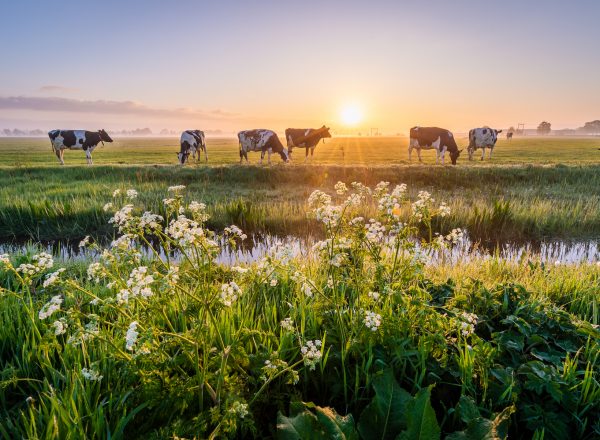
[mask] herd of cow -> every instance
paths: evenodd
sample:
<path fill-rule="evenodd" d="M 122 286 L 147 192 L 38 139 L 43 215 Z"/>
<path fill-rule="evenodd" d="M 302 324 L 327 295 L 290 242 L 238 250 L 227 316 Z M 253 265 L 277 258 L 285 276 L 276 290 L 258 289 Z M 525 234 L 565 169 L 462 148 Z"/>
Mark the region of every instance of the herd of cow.
<path fill-rule="evenodd" d="M 268 153 L 268 162 L 271 163 L 271 153 L 278 153 L 284 162 L 288 162 L 291 158 L 294 148 L 305 148 L 305 162 L 309 154 L 313 157 L 315 148 L 322 139 L 331 137 L 330 129 L 324 125 L 320 128 L 296 129 L 289 128 L 285 130 L 286 146 L 283 145 L 274 131 L 265 129 L 247 130 L 238 133 L 240 162 L 245 158 L 248 163 L 248 151 L 261 152 L 261 164 L 264 158 L 265 153 Z M 419 161 L 421 161 L 421 149 L 436 149 L 436 164 L 440 159 L 444 165 L 445 153 L 449 153 L 452 164 L 455 165 L 463 149 L 459 150 L 453 135 L 449 130 L 436 127 L 417 127 L 411 127 L 408 152 L 411 159 L 413 149 L 417 150 Z M 92 152 L 99 143 L 114 142 L 104 129 L 97 131 L 73 130 L 53 130 L 48 133 L 53 149 L 60 163 L 64 165 L 64 149 L 76 149 L 85 151 L 88 165 L 92 164 Z M 208 158 L 204 132 L 200 130 L 186 130 L 180 136 L 180 151 L 177 155 L 179 163 L 183 166 L 191 154 L 198 162 L 202 151 L 207 162 Z M 493 129 L 486 126 L 469 130 L 469 144 L 467 148 L 470 161 L 476 149 L 482 149 L 481 161 L 485 156 L 485 151 L 488 147 L 490 160 L 499 134 L 502 130 Z"/>

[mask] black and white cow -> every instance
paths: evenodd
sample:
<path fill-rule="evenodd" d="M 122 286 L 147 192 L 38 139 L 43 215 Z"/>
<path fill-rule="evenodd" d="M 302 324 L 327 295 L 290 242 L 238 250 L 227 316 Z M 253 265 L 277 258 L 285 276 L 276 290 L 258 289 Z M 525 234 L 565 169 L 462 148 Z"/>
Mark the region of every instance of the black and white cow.
<path fill-rule="evenodd" d="M 191 153 L 194 158 L 198 161 L 200 160 L 200 151 L 204 151 L 206 163 L 208 160 L 204 132 L 199 130 L 187 130 L 182 133 L 180 139 L 180 152 L 177 153 L 180 164 L 183 165 Z"/>
<path fill-rule="evenodd" d="M 261 158 L 260 162 L 261 165 L 266 151 L 268 154 L 268 163 L 271 164 L 271 153 L 279 153 L 284 162 L 289 162 L 289 156 L 288 149 L 283 146 L 276 133 L 270 130 L 264 129 L 257 129 L 238 132 L 238 136 L 240 151 L 240 162 L 241 164 L 244 157 L 248 163 L 247 151 L 261 151 Z"/>
<path fill-rule="evenodd" d="M 294 148 L 305 148 L 305 163 L 308 158 L 309 150 L 310 148 L 311 158 L 314 154 L 314 150 L 319 142 L 323 139 L 323 143 L 325 138 L 331 138 L 330 128 L 323 125 L 321 128 L 315 129 L 310 128 L 306 129 L 297 129 L 289 128 L 285 130 L 285 134 L 287 142 L 288 151 L 291 159 L 292 153 Z"/>
<path fill-rule="evenodd" d="M 486 126 L 484 127 L 471 129 L 469 132 L 469 143 L 468 150 L 469 160 L 473 160 L 473 154 L 478 148 L 482 148 L 482 153 L 481 160 L 484 161 L 485 149 L 489 147 L 489 159 L 491 159 L 493 150 L 498 138 L 498 134 L 502 132 L 502 130 L 497 130 Z"/>
<path fill-rule="evenodd" d="M 100 142 L 114 142 L 105 130 L 94 131 L 76 130 L 57 130 L 59 129 L 48 132 L 52 147 L 61 165 L 64 165 L 64 149 L 81 150 L 85 151 L 88 165 L 92 165 L 92 152 Z"/>
<path fill-rule="evenodd" d="M 442 128 L 434 127 L 419 127 L 417 126 L 410 129 L 409 151 L 409 161 L 411 158 L 413 149 L 417 150 L 419 160 L 421 163 L 421 149 L 436 149 L 436 164 L 441 156 L 442 164 L 445 162 L 445 151 L 449 152 L 452 164 L 455 165 L 458 158 L 463 149 L 459 150 L 453 135 L 450 131 Z"/>

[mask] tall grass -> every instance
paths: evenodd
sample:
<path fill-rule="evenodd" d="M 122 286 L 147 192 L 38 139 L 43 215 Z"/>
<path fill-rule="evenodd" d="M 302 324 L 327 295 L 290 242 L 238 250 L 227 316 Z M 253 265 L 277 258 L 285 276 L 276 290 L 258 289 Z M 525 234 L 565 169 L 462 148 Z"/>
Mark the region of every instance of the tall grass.
<path fill-rule="evenodd" d="M 491 438 L 568 438 L 593 438 L 600 433 L 600 379 L 597 310 L 586 301 L 597 300 L 600 266 L 590 265 L 544 267 L 534 262 L 510 263 L 494 260 L 451 266 L 428 267 L 413 239 L 420 229 L 435 238 L 421 245 L 442 251 L 460 239 L 460 230 L 444 236 L 435 235 L 436 218 L 447 218 L 448 210 L 423 191 L 414 199 L 404 187 L 368 189 L 357 185 L 351 193 L 340 183 L 336 194 L 312 193 L 308 202 L 312 219 L 323 228 L 325 237 L 308 257 L 293 257 L 286 248 L 275 247 L 263 260 L 246 267 L 226 267 L 214 262 L 221 240 L 205 227 L 206 209 L 185 199 L 178 188 L 162 195 L 171 198 L 160 212 L 164 219 L 145 212 L 144 196 L 129 201 L 118 195 L 113 224 L 120 230 L 118 239 L 97 260 L 85 265 L 72 265 L 60 274 L 48 255 L 0 256 L 0 387 L 0 433 L 7 438 L 266 438 L 303 432 L 327 438 L 327 432 L 343 432 L 346 438 L 467 438 L 475 432 Z M 230 226 L 222 238 L 235 246 L 245 234 Z M 365 203 L 377 207 L 373 221 L 357 218 Z M 242 219 L 250 209 L 234 202 L 229 208 Z M 151 246 L 157 252 L 143 259 L 139 246 Z"/>
<path fill-rule="evenodd" d="M 194 197 L 209 204 L 212 217 L 211 228 L 220 229 L 231 223 L 242 222 L 248 232 L 266 231 L 276 234 L 309 234 L 316 229 L 314 222 L 306 217 L 306 197 L 315 189 L 341 181 L 360 181 L 372 185 L 382 180 L 394 183 L 407 183 L 412 188 L 426 188 L 439 198 L 447 200 L 453 209 L 452 217 L 446 220 L 449 227 L 465 226 L 474 239 L 535 240 L 546 238 L 596 238 L 600 236 L 600 166 L 452 167 L 358 166 L 352 167 L 303 165 L 285 166 L 280 165 L 271 167 L 223 166 L 194 168 L 166 167 L 118 167 L 110 166 L 51 168 L 4 169 L 0 176 L 0 238 L 5 240 L 31 238 L 44 240 L 80 238 L 85 235 L 105 236 L 111 231 L 105 227 L 109 214 L 101 211 L 105 198 L 115 188 L 136 187 L 142 194 L 142 202 L 159 211 L 164 195 L 161 188 L 174 184 L 185 184 Z"/>

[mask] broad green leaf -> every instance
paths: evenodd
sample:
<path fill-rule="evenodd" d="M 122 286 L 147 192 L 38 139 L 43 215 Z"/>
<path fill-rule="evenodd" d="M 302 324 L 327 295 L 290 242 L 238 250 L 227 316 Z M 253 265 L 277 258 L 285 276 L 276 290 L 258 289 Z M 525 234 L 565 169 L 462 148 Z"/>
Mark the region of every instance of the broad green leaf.
<path fill-rule="evenodd" d="M 496 416 L 494 420 L 491 420 L 480 417 L 473 419 L 469 422 L 466 430 L 453 433 L 447 436 L 445 440 L 503 440 L 507 438 L 511 415 L 515 410 L 514 405 L 506 408 Z"/>
<path fill-rule="evenodd" d="M 337 414 L 334 409 L 318 407 L 312 403 L 293 402 L 290 407 L 290 417 L 286 417 L 279 413 L 277 419 L 277 438 L 283 440 L 297 440 L 301 439 L 318 440 L 326 440 L 330 439 L 339 440 L 358 440 L 358 434 L 356 430 L 353 417 L 350 415 L 344 417 Z M 312 412 L 313 409 L 316 413 Z"/>
<path fill-rule="evenodd" d="M 395 379 L 391 370 L 385 370 L 381 375 L 374 378 L 372 384 L 375 392 L 375 396 L 371 402 L 362 412 L 358 425 L 358 430 L 362 438 L 367 439 L 394 439 L 407 425 L 406 413 L 408 405 L 412 399 L 411 395 L 400 387 Z"/>
<path fill-rule="evenodd" d="M 431 388 L 429 387 L 420 390 L 409 404 L 408 409 L 407 429 L 398 436 L 396 440 L 433 440 L 440 439 L 440 428 L 437 422 L 436 414 L 431 405 L 430 398 Z"/>

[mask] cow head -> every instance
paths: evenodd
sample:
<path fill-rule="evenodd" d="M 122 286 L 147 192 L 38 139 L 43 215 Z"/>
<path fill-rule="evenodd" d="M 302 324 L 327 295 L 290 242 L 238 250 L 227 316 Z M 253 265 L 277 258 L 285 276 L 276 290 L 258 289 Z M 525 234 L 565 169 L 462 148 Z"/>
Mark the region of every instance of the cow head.
<path fill-rule="evenodd" d="M 288 148 L 284 147 L 281 152 L 279 152 L 280 155 L 283 161 L 287 163 L 290 160 L 291 152 L 288 152 Z"/>
<path fill-rule="evenodd" d="M 100 129 L 98 132 L 100 136 L 101 141 L 112 143 L 113 141 L 112 139 L 104 129 Z"/>
<path fill-rule="evenodd" d="M 322 132 L 321 137 L 323 139 L 323 143 L 325 138 L 331 138 L 332 136 L 330 132 L 330 128 L 323 125 L 321 128 Z"/>
<path fill-rule="evenodd" d="M 495 130 L 496 134 L 498 134 L 502 132 L 504 130 L 500 129 L 502 130 Z"/>
<path fill-rule="evenodd" d="M 178 153 L 176 153 L 178 158 L 179 163 L 182 165 L 184 165 L 190 154 L 188 149 L 188 151 L 182 151 Z"/>
<path fill-rule="evenodd" d="M 453 165 L 456 165 L 457 160 L 463 150 L 462 149 L 460 150 L 451 151 L 450 154 L 451 161 Z"/>

